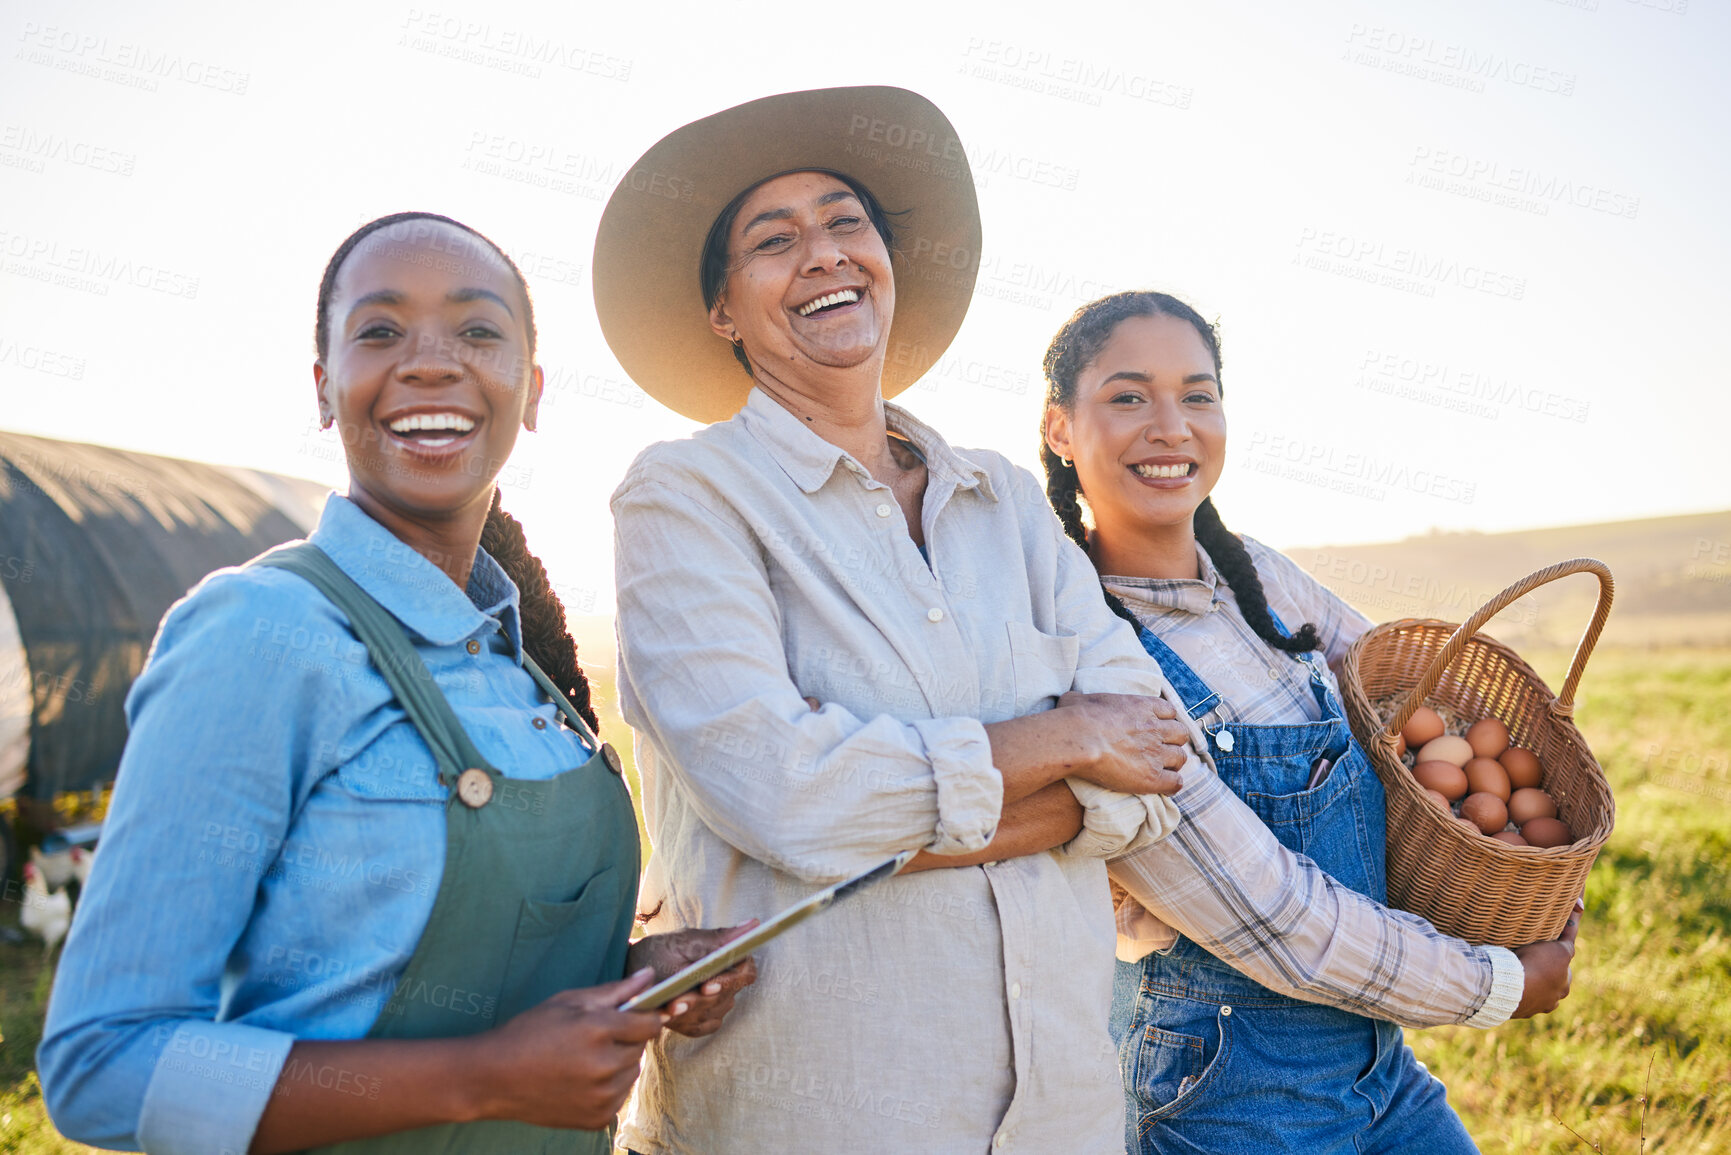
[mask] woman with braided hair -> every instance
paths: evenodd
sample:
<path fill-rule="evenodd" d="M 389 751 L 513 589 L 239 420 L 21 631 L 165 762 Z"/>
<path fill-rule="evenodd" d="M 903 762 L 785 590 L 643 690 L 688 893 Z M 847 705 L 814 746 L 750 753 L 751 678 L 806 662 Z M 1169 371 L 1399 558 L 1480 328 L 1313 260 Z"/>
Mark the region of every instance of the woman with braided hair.
<path fill-rule="evenodd" d="M 1192 307 L 1162 292 L 1122 292 L 1085 305 L 1059 330 L 1044 359 L 1049 386 L 1042 447 L 1050 501 L 1067 533 L 1095 562 L 1111 608 L 1132 625 L 1201 727 L 1218 776 L 1191 774 L 1176 799 L 1185 819 L 1174 838 L 1111 863 L 1121 931 L 1112 1023 L 1128 1097 L 1127 1140 L 1131 1152 L 1467 1152 L 1476 1150 L 1437 1082 L 1404 1045 L 1400 1026 L 1460 1022 L 1482 1027 L 1552 1009 L 1567 992 L 1575 920 L 1559 940 L 1510 951 L 1447 939 L 1420 918 L 1384 908 L 1384 801 L 1380 782 L 1347 728 L 1329 661 L 1338 661 L 1370 623 L 1279 553 L 1227 530 L 1209 497 L 1226 463 L 1218 334 Z M 1198 866 L 1211 878 L 1207 887 L 1192 885 Z"/>
<path fill-rule="evenodd" d="M 363 225 L 329 259 L 318 296 L 313 377 L 323 426 L 338 428 L 350 476 L 346 495 L 331 494 L 311 537 L 210 576 L 168 612 L 126 705 L 130 730 L 99 856 L 62 958 L 38 1060 L 46 1102 L 63 1133 L 104 1147 L 182 1152 L 608 1152 L 612 1122 L 637 1076 L 643 1048 L 664 1030 L 710 1035 L 756 972 L 749 960 L 660 1011 L 623 1011 L 620 1004 L 742 930 L 691 929 L 629 941 L 638 890 L 639 838 L 617 753 L 599 742 L 590 691 L 545 572 L 494 487 L 521 430 L 535 430 L 542 385 L 529 292 L 516 265 L 488 239 L 446 216 L 404 212 Z"/>

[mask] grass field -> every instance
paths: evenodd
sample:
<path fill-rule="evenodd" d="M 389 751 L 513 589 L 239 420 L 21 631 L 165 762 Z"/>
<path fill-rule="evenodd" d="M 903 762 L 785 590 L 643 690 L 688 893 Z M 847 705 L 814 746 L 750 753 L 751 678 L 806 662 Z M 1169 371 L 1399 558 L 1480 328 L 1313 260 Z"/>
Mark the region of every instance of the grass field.
<path fill-rule="evenodd" d="M 1602 650 L 1589 669 L 1577 717 L 1612 781 L 1618 804 L 1618 828 L 1590 877 L 1573 995 L 1555 1015 L 1486 1032 L 1453 1027 L 1407 1034 L 1422 1059 L 1448 1084 L 1454 1102 L 1487 1155 L 1527 1155 L 1596 1149 L 1611 1155 L 1641 1152 L 1642 1097 L 1651 1066 L 1650 1100 L 1645 1106 L 1646 1152 L 1731 1152 L 1731 699 L 1731 649 Z M 43 1110 L 31 1063 L 49 986 L 39 944 L 0 948 L 0 1152 L 44 1153 L 89 1150 L 58 1138 Z M 1553 686 L 1560 684 L 1567 653 L 1525 653 Z M 620 745 L 624 728 L 614 713 L 603 725 Z M 0 919 L 16 923 L 16 905 L 8 904 Z"/>

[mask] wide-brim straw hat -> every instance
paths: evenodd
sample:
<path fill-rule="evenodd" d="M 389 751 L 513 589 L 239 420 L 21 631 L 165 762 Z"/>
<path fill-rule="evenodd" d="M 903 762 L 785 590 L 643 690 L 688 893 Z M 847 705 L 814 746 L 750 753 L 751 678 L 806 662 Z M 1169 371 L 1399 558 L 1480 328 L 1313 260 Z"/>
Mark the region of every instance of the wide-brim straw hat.
<path fill-rule="evenodd" d="M 883 395 L 890 398 L 908 387 L 937 362 L 963 323 L 979 269 L 981 234 L 978 204 L 968 159 L 948 118 L 927 99 L 906 89 L 866 85 L 785 93 L 745 103 L 681 127 L 654 144 L 624 175 L 601 217 L 593 261 L 594 297 L 604 336 L 622 367 L 645 392 L 685 416 L 706 423 L 724 420 L 742 408 L 752 384 L 727 342 L 711 331 L 698 277 L 702 248 L 714 220 L 737 195 L 773 176 L 816 168 L 841 173 L 864 185 L 894 217 L 897 241 L 892 259 L 896 303 L 882 380 Z"/>

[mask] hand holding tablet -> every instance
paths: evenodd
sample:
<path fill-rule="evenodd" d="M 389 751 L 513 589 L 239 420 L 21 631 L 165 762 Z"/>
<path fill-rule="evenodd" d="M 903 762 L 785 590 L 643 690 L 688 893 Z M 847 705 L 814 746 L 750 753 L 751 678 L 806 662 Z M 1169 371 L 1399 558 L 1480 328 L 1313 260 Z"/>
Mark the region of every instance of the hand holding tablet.
<path fill-rule="evenodd" d="M 855 877 L 825 888 L 789 907 L 752 929 L 750 923 L 743 924 L 740 934 L 623 1004 L 620 1010 L 631 1011 L 655 1009 L 692 990 L 750 956 L 753 951 L 795 926 L 826 909 L 837 900 L 900 871 L 918 852 L 907 851 Z"/>

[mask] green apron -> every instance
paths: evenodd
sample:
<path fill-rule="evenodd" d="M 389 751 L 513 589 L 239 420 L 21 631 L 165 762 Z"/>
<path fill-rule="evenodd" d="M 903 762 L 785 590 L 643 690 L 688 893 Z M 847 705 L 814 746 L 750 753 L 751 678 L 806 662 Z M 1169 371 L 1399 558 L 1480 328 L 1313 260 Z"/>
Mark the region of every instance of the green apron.
<path fill-rule="evenodd" d="M 568 701 L 526 654 L 523 664 L 597 753 L 582 765 L 546 780 L 510 779 L 478 753 L 400 624 L 314 544 L 303 543 L 271 552 L 254 563 L 288 570 L 308 580 L 345 613 L 373 661 L 435 756 L 440 782 L 451 791 L 446 806 L 446 858 L 440 885 L 425 931 L 368 1038 L 447 1038 L 475 1034 L 505 1021 L 560 991 L 622 979 L 636 899 L 639 844 L 634 814 L 615 750 L 600 744 Z M 547 1153 L 607 1155 L 612 1133 L 551 1129 L 506 1120 L 431 1127 L 317 1149 L 345 1155 L 437 1155 L 441 1153 Z"/>

